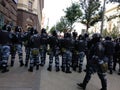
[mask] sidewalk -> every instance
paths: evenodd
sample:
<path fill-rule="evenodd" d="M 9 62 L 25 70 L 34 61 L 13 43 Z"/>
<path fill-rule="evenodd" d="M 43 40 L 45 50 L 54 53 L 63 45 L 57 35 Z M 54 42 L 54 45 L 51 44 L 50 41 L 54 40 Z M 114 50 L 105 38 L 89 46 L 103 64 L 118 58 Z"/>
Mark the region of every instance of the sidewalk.
<path fill-rule="evenodd" d="M 56 72 L 54 67 L 53 65 L 53 69 L 52 72 L 47 71 L 48 64 L 48 60 L 47 63 L 45 67 L 41 68 L 41 75 L 40 86 L 40 90 L 83 90 L 77 86 L 76 83 L 79 83 L 83 81 L 85 74 L 85 72 L 80 73 L 72 71 L 72 73 L 70 74 L 63 73 L 62 71 L 58 72 Z M 114 72 L 113 75 L 108 74 L 110 73 L 107 74 L 108 90 L 120 90 L 120 76 L 116 74 L 118 73 L 116 72 Z M 97 75 L 98 74 L 94 74 L 91 79 L 87 86 L 86 90 L 100 90 L 101 86 L 101 83 Z"/>
<path fill-rule="evenodd" d="M 40 77 L 40 72 L 41 70 L 36 71 L 35 69 L 33 73 L 29 72 L 28 73 L 28 68 L 24 67 L 25 66 L 21 67 L 19 66 L 19 62 L 17 57 L 15 63 L 14 67 L 10 67 L 10 66 L 8 67 L 10 71 L 6 73 L 0 73 L 0 90 L 39 90 L 40 86 L 40 79 L 41 75 Z"/>
<path fill-rule="evenodd" d="M 70 74 L 63 73 L 62 71 L 58 72 L 56 72 L 54 66 L 52 72 L 47 71 L 48 62 L 48 58 L 45 66 L 44 67 L 40 67 L 40 70 L 36 71 L 34 68 L 34 72 L 28 72 L 28 68 L 24 67 L 19 67 L 19 62 L 17 61 L 15 62 L 15 66 L 13 67 L 9 67 L 10 71 L 6 73 L 0 73 L 0 90 L 82 90 L 81 88 L 77 87 L 76 83 L 79 83 L 83 81 L 85 74 L 85 72 L 80 73 L 72 71 L 72 73 Z M 107 74 L 108 84 L 108 90 L 119 90 L 120 88 L 120 75 L 119 77 L 115 71 L 113 74 L 114 75 Z M 86 90 L 99 90 L 101 88 L 101 84 L 99 79 L 97 75 L 98 74 L 94 74 L 91 79 L 87 86 Z"/>

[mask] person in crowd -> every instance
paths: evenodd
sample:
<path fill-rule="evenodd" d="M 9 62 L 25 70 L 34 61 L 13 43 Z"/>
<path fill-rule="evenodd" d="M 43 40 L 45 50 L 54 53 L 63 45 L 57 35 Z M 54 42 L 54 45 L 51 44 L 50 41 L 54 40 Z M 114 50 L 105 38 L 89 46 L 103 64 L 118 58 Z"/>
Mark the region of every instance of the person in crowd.
<path fill-rule="evenodd" d="M 92 39 L 91 43 L 92 42 L 90 49 L 89 58 L 91 60 L 87 60 L 90 62 L 86 63 L 89 65 L 87 65 L 86 74 L 84 79 L 82 83 L 78 83 L 77 85 L 83 89 L 84 90 L 85 90 L 88 83 L 91 78 L 91 75 L 96 72 L 97 72 L 98 75 L 101 81 L 102 87 L 100 90 L 107 90 L 107 83 L 106 76 L 107 66 L 108 68 L 107 64 L 108 62 L 106 57 L 105 56 L 105 47 L 102 41 L 101 40 L 101 35 L 99 33 L 95 33 L 94 35 L 93 33 Z"/>
<path fill-rule="evenodd" d="M 49 48 L 49 65 L 47 69 L 49 71 L 53 70 L 52 69 L 53 59 L 55 56 L 55 62 L 56 72 L 60 71 L 59 64 L 59 54 L 60 52 L 59 41 L 58 37 L 57 32 L 55 29 L 53 32 L 52 30 L 52 36 L 50 36 L 48 40 Z"/>
<path fill-rule="evenodd" d="M 48 41 L 47 43 L 48 39 L 48 35 L 46 31 L 47 30 L 43 28 L 41 31 L 41 45 L 40 49 L 41 53 L 40 51 L 41 57 L 41 61 L 40 66 L 44 66 L 46 61 L 46 57 L 47 47 Z"/>
<path fill-rule="evenodd" d="M 20 67 L 22 67 L 24 65 L 23 60 L 23 53 L 22 46 L 23 36 L 21 27 L 17 26 L 15 28 L 13 39 L 12 38 L 13 51 L 11 55 L 11 66 L 14 66 L 15 56 L 16 56 L 16 52 L 18 52 L 19 57 Z"/>
<path fill-rule="evenodd" d="M 32 34 L 32 36 L 30 38 L 30 63 L 28 71 L 31 72 L 33 72 L 34 66 L 36 66 L 36 70 L 39 70 L 39 58 L 40 50 L 39 49 L 41 44 L 40 41 L 40 35 L 39 35 L 37 30 L 35 29 L 33 29 Z"/>
<path fill-rule="evenodd" d="M 7 67 L 9 66 L 7 65 L 10 53 L 10 49 L 11 39 L 10 35 L 11 36 L 9 31 L 7 31 L 7 25 L 5 25 L 1 28 L 3 29 L 0 31 L 0 52 L 1 56 L 0 54 L 1 58 L 1 61 L 0 59 L 1 65 L 0 64 L 2 71 L 0 72 L 4 73 L 9 71 L 9 69 Z"/>

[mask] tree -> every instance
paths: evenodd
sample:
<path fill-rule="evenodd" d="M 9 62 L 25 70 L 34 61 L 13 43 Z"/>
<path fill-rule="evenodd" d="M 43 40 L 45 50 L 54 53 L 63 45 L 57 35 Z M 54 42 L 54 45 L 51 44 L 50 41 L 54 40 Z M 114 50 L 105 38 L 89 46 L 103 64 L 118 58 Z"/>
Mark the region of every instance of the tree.
<path fill-rule="evenodd" d="M 88 32 L 88 29 L 91 27 L 89 26 L 93 26 L 96 22 L 100 21 L 102 17 L 102 13 L 100 5 L 100 1 L 98 0 L 80 0 L 81 9 L 84 9 L 82 10 L 83 12 L 83 16 L 81 22 L 82 23 L 86 25 L 86 32 Z"/>
<path fill-rule="evenodd" d="M 50 29 L 49 33 L 52 33 L 52 31 L 56 30 L 56 27 L 54 26 Z"/>
<path fill-rule="evenodd" d="M 72 31 L 73 27 L 73 24 L 79 20 L 82 15 L 82 11 L 80 9 L 80 5 L 77 3 L 71 3 L 73 4 L 69 7 L 65 9 L 67 10 L 64 11 L 66 15 L 65 16 L 65 17 L 69 24 L 67 25 L 71 25 L 68 27 L 70 27 L 70 31 Z"/>
<path fill-rule="evenodd" d="M 110 36 L 112 36 L 112 38 L 117 38 L 119 36 L 119 32 L 118 27 L 117 28 L 114 24 L 114 26 L 111 32 L 110 31 Z"/>
<path fill-rule="evenodd" d="M 108 32 L 107 29 L 103 30 L 103 35 L 102 33 L 103 37 L 110 36 L 114 39 L 118 37 L 120 35 L 119 32 L 118 27 L 116 27 L 115 24 L 112 30 L 113 31 Z"/>
<path fill-rule="evenodd" d="M 51 33 L 53 30 L 56 30 L 60 32 L 61 34 L 61 32 L 65 32 L 69 30 L 69 26 L 70 26 L 67 20 L 63 17 L 61 17 L 59 22 L 55 23 L 57 24 L 53 26 L 50 30 Z"/>
<path fill-rule="evenodd" d="M 65 17 L 61 17 L 60 21 L 56 24 L 56 28 L 60 33 L 63 32 L 67 32 L 65 31 L 69 30 L 69 26 L 70 26 L 68 21 L 67 21 Z"/>

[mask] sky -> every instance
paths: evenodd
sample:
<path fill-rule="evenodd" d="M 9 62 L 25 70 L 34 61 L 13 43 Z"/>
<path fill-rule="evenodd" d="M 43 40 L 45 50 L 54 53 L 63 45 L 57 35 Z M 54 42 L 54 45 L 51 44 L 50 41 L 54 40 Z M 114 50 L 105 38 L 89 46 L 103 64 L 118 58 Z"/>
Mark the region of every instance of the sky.
<path fill-rule="evenodd" d="M 77 2 L 80 0 L 44 0 L 44 10 L 43 10 L 45 18 L 44 23 L 44 27 L 45 29 L 48 24 L 49 28 L 49 29 L 56 24 L 56 21 L 57 23 L 60 19 L 62 15 L 63 17 L 65 14 L 63 10 L 64 10 L 71 5 L 72 2 Z M 87 28 L 83 25 L 79 23 L 76 23 L 75 28 L 74 29 L 80 33 L 82 33 L 80 31 L 82 30 L 80 29 L 85 29 Z M 114 5 L 110 5 L 110 4 L 106 6 L 106 10 L 107 9 L 112 6 Z"/>
<path fill-rule="evenodd" d="M 62 10 L 64 10 L 71 5 L 72 1 L 74 2 L 75 1 L 75 2 L 80 0 L 45 0 L 44 1 L 44 9 L 45 21 L 45 25 L 44 25 L 46 28 L 46 25 L 49 25 L 49 29 L 50 28 L 56 24 L 56 21 L 57 23 L 60 19 L 60 17 L 65 15 L 64 11 Z"/>

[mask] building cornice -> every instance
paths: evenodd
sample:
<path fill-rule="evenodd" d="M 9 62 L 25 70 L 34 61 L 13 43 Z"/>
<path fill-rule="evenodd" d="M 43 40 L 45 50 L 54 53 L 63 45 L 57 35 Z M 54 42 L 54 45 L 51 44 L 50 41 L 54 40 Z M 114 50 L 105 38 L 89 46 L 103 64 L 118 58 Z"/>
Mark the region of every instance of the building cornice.
<path fill-rule="evenodd" d="M 104 12 L 107 13 L 108 13 L 114 10 L 115 10 L 119 9 L 118 6 L 114 7 Z"/>
<path fill-rule="evenodd" d="M 30 14 L 38 16 L 37 14 L 33 13 L 30 12 L 22 9 L 18 9 L 18 11 L 22 11 Z"/>

